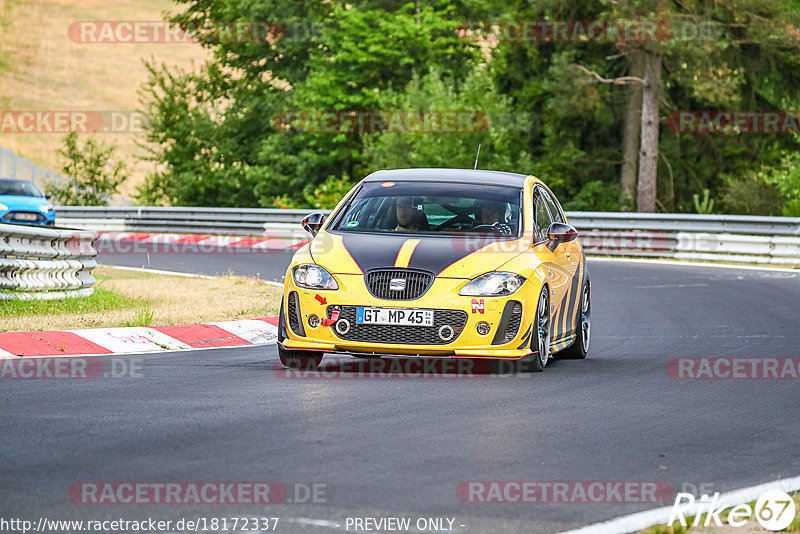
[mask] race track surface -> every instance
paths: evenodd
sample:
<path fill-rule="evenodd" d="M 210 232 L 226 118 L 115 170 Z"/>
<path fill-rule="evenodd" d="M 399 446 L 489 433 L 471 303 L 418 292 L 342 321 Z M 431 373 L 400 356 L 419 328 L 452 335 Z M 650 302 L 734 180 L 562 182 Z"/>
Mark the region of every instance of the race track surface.
<path fill-rule="evenodd" d="M 455 490 L 462 481 L 663 481 L 679 492 L 689 484 L 720 492 L 800 474 L 797 438 L 800 433 L 800 380 L 676 380 L 666 373 L 669 358 L 692 356 L 797 357 L 800 344 L 800 273 L 589 261 L 593 288 L 593 340 L 588 360 L 551 362 L 543 374 L 402 379 L 375 372 L 358 378 L 337 372 L 338 362 L 322 363 L 330 378 L 286 378 L 277 361 L 276 346 L 134 356 L 142 366 L 138 377 L 85 380 L 0 380 L 0 516 L 30 518 L 155 518 L 255 516 L 281 517 L 278 532 L 332 532 L 345 529 L 346 517 L 451 517 L 455 532 L 556 532 L 656 506 L 648 503 L 556 503 L 472 504 L 459 501 Z M 91 505 L 73 503 L 67 493 L 73 484 L 88 481 L 172 482 L 191 481 L 267 481 L 283 483 L 293 495 L 295 485 L 325 484 L 323 502 L 261 505 Z M 207 273 L 224 272 L 280 278 L 289 256 L 273 255 L 215 259 L 193 267 Z M 182 270 L 181 265 L 154 257 L 152 268 Z"/>

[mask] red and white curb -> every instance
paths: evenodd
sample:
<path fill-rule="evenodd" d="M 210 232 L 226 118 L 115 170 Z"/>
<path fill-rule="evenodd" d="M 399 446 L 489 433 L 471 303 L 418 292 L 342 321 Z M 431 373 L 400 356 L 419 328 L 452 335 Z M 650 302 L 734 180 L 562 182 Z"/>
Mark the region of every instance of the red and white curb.
<path fill-rule="evenodd" d="M 216 322 L 199 324 L 145 327 L 128 327 L 54 331 L 29 331 L 0 333 L 0 359 L 27 357 L 81 356 L 191 350 L 254 345 L 265 345 L 275 343 L 277 339 L 277 316 L 256 319 Z"/>

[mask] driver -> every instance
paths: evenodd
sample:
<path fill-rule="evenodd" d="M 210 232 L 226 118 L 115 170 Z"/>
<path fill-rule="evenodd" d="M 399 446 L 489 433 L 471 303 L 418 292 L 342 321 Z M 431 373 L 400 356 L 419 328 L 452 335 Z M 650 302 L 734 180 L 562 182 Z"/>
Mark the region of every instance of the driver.
<path fill-rule="evenodd" d="M 401 232 L 407 232 L 417 230 L 427 230 L 427 224 L 425 214 L 415 206 L 412 197 L 400 197 L 396 200 L 395 207 L 395 213 L 397 220 L 397 225 L 394 231 Z"/>
<path fill-rule="evenodd" d="M 485 201 L 481 201 L 476 204 L 476 219 L 473 228 L 481 226 L 492 226 L 495 231 L 504 235 L 511 235 L 512 229 L 505 219 L 505 214 L 507 206 L 505 202 Z"/>

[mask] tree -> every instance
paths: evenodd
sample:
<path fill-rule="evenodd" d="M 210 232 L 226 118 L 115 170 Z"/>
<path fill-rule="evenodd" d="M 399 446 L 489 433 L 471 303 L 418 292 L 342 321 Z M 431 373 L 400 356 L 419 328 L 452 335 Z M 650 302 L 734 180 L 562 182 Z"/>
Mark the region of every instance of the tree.
<path fill-rule="evenodd" d="M 79 146 L 77 133 L 71 132 L 63 139 L 64 147 L 58 150 L 58 154 L 63 158 L 62 170 L 65 175 L 74 179 L 74 183 L 62 183 L 48 188 L 59 204 L 93 206 L 107 205 L 112 195 L 118 192 L 118 188 L 127 178 L 125 162 L 112 163 L 112 156 L 116 146 L 99 143 L 92 139 L 87 139 L 83 146 Z"/>
<path fill-rule="evenodd" d="M 264 0 L 252 3 L 187 1 L 188 12 L 176 18 L 189 29 L 213 20 L 279 20 L 288 32 L 275 42 L 205 43 L 215 52 L 213 61 L 194 72 L 175 72 L 150 64 L 150 80 L 141 93 L 151 123 L 147 138 L 153 148 L 151 157 L 162 164 L 141 190 L 140 200 L 188 205 L 271 206 L 275 198 L 287 196 L 287 202 L 304 203 L 317 186 L 329 179 L 349 180 L 366 172 L 361 159 L 361 137 L 344 133 L 288 133 L 279 119 L 289 111 L 320 112 L 336 110 L 377 111 L 379 93 L 406 85 L 415 72 L 425 72 L 432 67 L 458 78 L 466 75 L 477 48 L 456 34 L 459 21 L 449 2 L 439 1 L 418 7 L 408 2 L 375 1 L 318 3 L 306 13 L 293 3 Z"/>
<path fill-rule="evenodd" d="M 514 116 L 509 97 L 498 94 L 487 65 L 474 68 L 461 85 L 457 85 L 451 77 L 444 77 L 435 70 L 424 76 L 415 76 L 409 84 L 400 91 L 382 93 L 380 108 L 398 110 L 402 112 L 438 115 L 444 113 L 463 113 L 470 121 L 470 125 L 461 131 L 445 132 L 404 131 L 400 133 L 363 134 L 364 162 L 369 171 L 387 168 L 418 167 L 451 167 L 472 168 L 478 146 L 482 145 L 478 168 L 500 170 L 514 169 L 520 172 L 534 172 L 530 154 L 525 153 L 518 141 L 519 132 L 528 129 L 529 125 L 524 117 Z"/>
<path fill-rule="evenodd" d="M 649 171 L 641 168 L 631 155 L 634 145 L 641 152 L 630 127 L 643 122 L 634 118 L 639 91 L 633 86 L 598 81 L 644 76 L 642 61 L 647 54 L 660 57 L 660 69 L 651 70 L 653 76 L 660 74 L 657 122 L 646 119 L 645 123 L 661 126 L 669 110 L 735 109 L 754 110 L 796 109 L 798 104 L 798 35 L 796 30 L 799 13 L 790 1 L 737 0 L 730 2 L 658 2 L 653 0 L 570 2 L 541 1 L 534 5 L 520 1 L 509 6 L 510 18 L 528 20 L 573 20 L 656 21 L 660 27 L 657 40 L 649 42 L 501 42 L 494 57 L 500 90 L 512 97 L 516 108 L 541 114 L 543 129 L 528 136 L 529 152 L 564 185 L 558 192 L 566 199 L 579 197 L 593 181 L 604 183 L 610 192 L 614 175 L 622 187 L 622 206 L 639 195 L 630 194 L 631 175 L 638 174 L 652 188 L 647 195 L 660 211 L 694 211 L 692 195 L 709 188 L 711 196 L 746 190 L 739 184 L 758 175 L 759 168 L 779 165 L 781 150 L 797 150 L 798 143 L 786 135 L 722 135 L 660 132 L 657 147 L 648 147 Z M 605 189 L 596 189 L 595 205 L 605 205 L 611 195 L 602 194 Z"/>

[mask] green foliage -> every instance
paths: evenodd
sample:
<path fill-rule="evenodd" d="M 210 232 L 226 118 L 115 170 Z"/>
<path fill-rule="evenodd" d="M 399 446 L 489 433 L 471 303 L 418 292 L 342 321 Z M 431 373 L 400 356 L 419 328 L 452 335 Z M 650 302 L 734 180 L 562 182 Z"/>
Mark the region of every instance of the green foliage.
<path fill-rule="evenodd" d="M 748 171 L 734 177 L 726 176 L 721 176 L 725 183 L 721 200 L 725 212 L 748 215 L 767 215 L 774 216 L 781 215 L 785 199 L 777 187 L 764 181 L 763 175 L 756 171 Z"/>
<path fill-rule="evenodd" d="M 562 203 L 565 210 L 574 211 L 617 211 L 620 193 L 619 184 L 614 183 L 610 184 L 600 180 L 594 180 L 586 183 L 577 194 L 569 198 L 564 199 Z"/>
<path fill-rule="evenodd" d="M 482 145 L 479 165 L 480 169 L 506 170 L 533 173 L 535 169 L 528 154 L 521 150 L 518 141 L 520 130 L 529 128 L 523 117 L 515 116 L 508 98 L 497 92 L 486 66 L 475 68 L 458 87 L 453 77 L 445 78 L 435 69 L 423 77 L 415 76 L 405 89 L 399 92 L 384 92 L 379 100 L 381 109 L 424 114 L 438 119 L 443 113 L 460 112 L 464 120 L 463 133 L 456 131 L 443 133 L 439 131 L 377 134 L 371 133 L 362 136 L 364 145 L 363 158 L 368 169 L 415 167 L 451 167 L 472 168 L 478 145 Z"/>
<path fill-rule="evenodd" d="M 708 189 L 703 189 L 703 196 L 701 201 L 700 196 L 697 192 L 692 196 L 695 208 L 696 213 L 701 214 L 711 214 L 714 212 L 714 208 L 715 200 L 709 197 L 710 193 Z"/>
<path fill-rule="evenodd" d="M 774 167 L 765 168 L 759 173 L 759 177 L 766 183 L 776 187 L 785 198 L 785 203 L 783 209 L 783 215 L 796 217 L 800 215 L 800 152 L 786 153 L 782 158 L 780 164 Z"/>
<path fill-rule="evenodd" d="M 62 205 L 73 205 L 96 206 L 107 205 L 112 195 L 116 193 L 119 186 L 127 179 L 126 164 L 120 161 L 112 165 L 112 156 L 116 147 L 102 142 L 99 143 L 92 139 L 87 139 L 83 146 L 79 145 L 77 133 L 71 132 L 63 139 L 64 147 L 57 152 L 63 159 L 62 171 L 65 175 L 74 179 L 74 183 L 59 184 L 48 188 L 48 192 L 54 195 L 56 202 Z"/>
<path fill-rule="evenodd" d="M 160 163 L 159 170 L 149 175 L 139 191 L 138 201 L 142 203 L 196 206 L 255 206 L 253 191 L 255 184 L 249 171 L 258 151 L 259 138 L 269 125 L 264 125 L 263 117 L 273 113 L 276 100 L 283 92 L 267 84 L 249 86 L 236 76 L 211 62 L 195 72 L 170 72 L 166 67 L 147 64 L 150 80 L 140 91 L 151 124 L 146 136 L 151 145 L 150 159 Z"/>
<path fill-rule="evenodd" d="M 149 303 L 147 303 L 142 307 L 137 310 L 132 320 L 124 322 L 122 327 L 143 327 L 152 326 L 156 312 L 150 309 Z"/>
<path fill-rule="evenodd" d="M 630 52 L 644 46 L 662 57 L 661 118 L 676 110 L 791 110 L 800 107 L 800 36 L 800 12 L 792 0 L 732 0 L 728 2 L 587 1 L 371 0 L 313 2 L 202 0 L 179 0 L 182 13 L 173 19 L 190 26 L 220 20 L 277 21 L 287 31 L 269 42 L 205 42 L 214 59 L 188 73 L 150 64 L 150 80 L 140 93 L 151 124 L 147 139 L 158 168 L 140 189 L 139 202 L 200 206 L 330 206 L 339 192 L 376 168 L 422 166 L 472 167 L 477 144 L 483 144 L 480 167 L 533 173 L 547 182 L 570 209 L 618 210 L 626 86 L 599 83 L 576 65 L 610 79 L 631 74 Z M 674 133 L 662 127 L 659 145 L 657 205 L 664 211 L 692 212 L 718 210 L 747 213 L 795 213 L 800 207 L 794 154 L 800 147 L 800 140 L 786 135 Z M 288 111 L 478 111 L 492 116 L 491 130 L 464 134 L 407 133 L 290 133 L 278 119 Z M 659 21 L 665 29 L 658 41 L 645 43 L 502 41 L 491 47 L 458 32 L 461 21 L 500 18 L 516 20 L 588 20 Z M 695 202 L 695 193 L 708 190 L 707 203 Z"/>
<path fill-rule="evenodd" d="M 306 201 L 311 207 L 319 209 L 333 209 L 348 191 L 355 185 L 343 178 L 330 177 L 314 190 L 312 194 L 306 196 Z"/>

